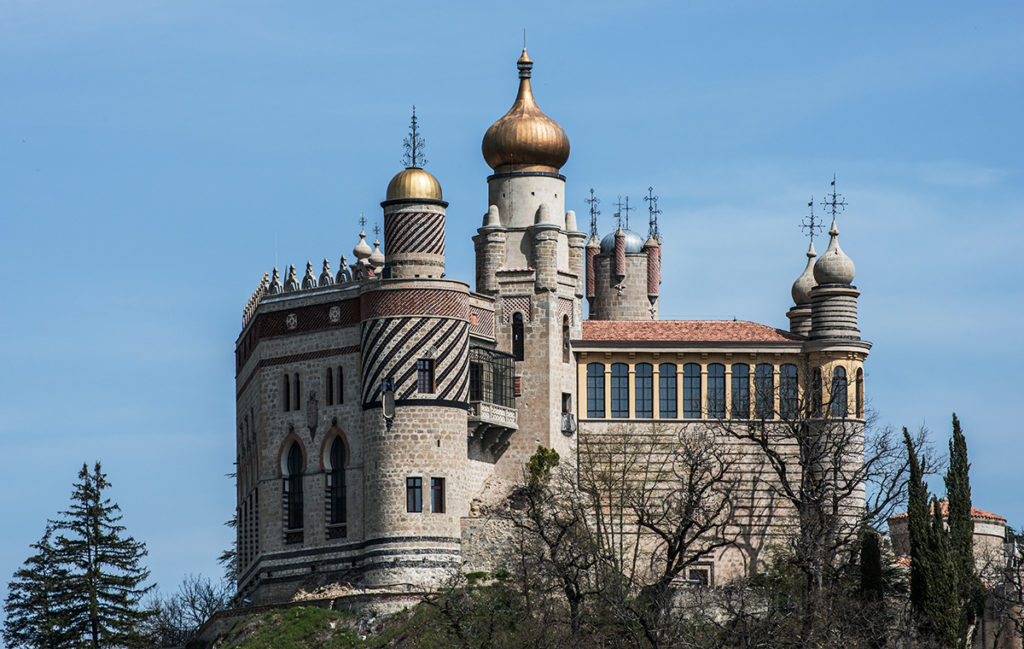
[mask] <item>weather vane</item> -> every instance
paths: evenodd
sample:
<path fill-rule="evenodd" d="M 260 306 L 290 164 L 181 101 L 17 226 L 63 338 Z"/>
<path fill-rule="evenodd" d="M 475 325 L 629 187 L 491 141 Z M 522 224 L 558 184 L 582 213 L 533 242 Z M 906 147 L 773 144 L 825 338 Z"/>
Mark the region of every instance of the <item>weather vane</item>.
<path fill-rule="evenodd" d="M 648 194 L 644 199 L 648 203 L 649 215 L 649 236 L 659 240 L 660 238 L 657 219 L 658 215 L 662 213 L 657 204 L 659 197 L 653 194 L 653 187 L 649 185 Z"/>
<path fill-rule="evenodd" d="M 802 220 L 800 228 L 806 230 L 812 244 L 816 232 L 823 230 L 823 225 L 817 219 L 813 211 L 813 195 L 807 205 L 810 211 L 810 213 Z"/>
<path fill-rule="evenodd" d="M 597 222 L 597 217 L 600 213 L 596 206 L 600 203 L 600 199 L 595 196 L 594 188 L 589 189 L 590 198 L 584 200 L 589 204 L 590 218 L 590 232 L 591 236 L 596 237 L 598 236 Z"/>
<path fill-rule="evenodd" d="M 415 111 L 415 106 L 413 106 L 410 127 L 410 133 L 403 141 L 403 145 L 405 152 L 403 156 L 402 163 L 407 168 L 419 168 L 424 166 L 428 162 L 423 153 L 425 146 L 425 142 L 418 130 L 418 122 Z"/>
<path fill-rule="evenodd" d="M 842 195 L 836 192 L 836 177 L 835 173 L 831 182 L 831 196 L 826 195 L 826 200 L 821 203 L 822 207 L 827 210 L 831 210 L 833 220 L 836 220 L 838 214 L 844 212 L 847 205 Z"/>

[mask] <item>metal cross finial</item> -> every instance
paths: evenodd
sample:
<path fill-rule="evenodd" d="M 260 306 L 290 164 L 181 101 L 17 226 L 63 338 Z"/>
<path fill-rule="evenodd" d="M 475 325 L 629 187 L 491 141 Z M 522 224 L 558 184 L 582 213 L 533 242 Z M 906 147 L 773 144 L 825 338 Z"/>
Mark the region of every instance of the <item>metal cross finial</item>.
<path fill-rule="evenodd" d="M 418 121 L 415 111 L 415 106 L 413 106 L 410 127 L 410 133 L 403 141 L 403 145 L 405 152 L 403 156 L 402 163 L 407 168 L 419 168 L 424 166 L 428 162 L 423 153 L 425 146 L 425 141 L 419 133 L 418 126 Z"/>
<path fill-rule="evenodd" d="M 622 200 L 622 196 L 618 195 L 616 204 L 617 210 L 614 215 L 617 221 L 618 228 L 622 229 L 623 225 L 623 218 L 622 209 L 623 205 Z"/>
<path fill-rule="evenodd" d="M 624 207 L 619 208 L 624 212 L 625 222 L 625 227 L 628 231 L 629 227 L 629 212 L 633 209 L 636 209 L 629 206 L 629 199 L 628 194 L 625 198 L 625 203 Z"/>
<path fill-rule="evenodd" d="M 657 218 L 661 211 L 657 205 L 659 197 L 653 194 L 653 187 L 649 185 L 648 194 L 644 199 L 648 203 L 649 215 L 649 236 L 659 240 L 660 236 L 658 227 Z"/>
<path fill-rule="evenodd" d="M 366 220 L 361 211 L 359 221 L 361 227 L 365 232 L 365 228 Z"/>
<path fill-rule="evenodd" d="M 843 212 L 847 204 L 842 195 L 836 192 L 836 177 L 835 173 L 831 182 L 831 196 L 826 195 L 826 200 L 821 203 L 824 208 L 831 211 L 833 221 L 837 218 L 838 214 Z"/>
<path fill-rule="evenodd" d="M 373 230 L 374 230 L 375 238 L 379 238 L 380 228 L 379 224 L 375 223 Z"/>
<path fill-rule="evenodd" d="M 596 237 L 598 236 L 597 222 L 597 217 L 600 213 L 596 206 L 600 203 L 600 199 L 596 198 L 593 187 L 589 190 L 590 198 L 584 200 L 589 204 L 590 218 L 590 232 L 591 236 Z"/>
<path fill-rule="evenodd" d="M 806 230 L 812 244 L 815 234 L 823 229 L 823 225 L 817 219 L 813 211 L 813 195 L 807 205 L 808 205 L 810 213 L 802 220 L 800 228 Z"/>

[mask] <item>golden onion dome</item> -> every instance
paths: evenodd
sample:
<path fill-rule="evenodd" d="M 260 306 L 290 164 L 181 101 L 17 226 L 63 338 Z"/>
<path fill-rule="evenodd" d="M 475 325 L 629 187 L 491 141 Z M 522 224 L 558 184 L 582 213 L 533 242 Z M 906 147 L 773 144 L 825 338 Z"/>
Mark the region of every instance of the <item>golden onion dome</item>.
<path fill-rule="evenodd" d="M 419 167 L 410 167 L 401 171 L 394 176 L 387 187 L 386 201 L 405 199 L 426 199 L 443 201 L 441 185 L 433 175 Z"/>
<path fill-rule="evenodd" d="M 530 81 L 532 62 L 525 49 L 517 63 L 520 81 L 518 93 L 514 103 L 505 115 L 489 127 L 482 140 L 482 153 L 488 165 L 496 171 L 532 171 L 556 172 L 568 160 L 570 149 L 568 137 L 559 124 L 543 113 L 534 100 Z"/>

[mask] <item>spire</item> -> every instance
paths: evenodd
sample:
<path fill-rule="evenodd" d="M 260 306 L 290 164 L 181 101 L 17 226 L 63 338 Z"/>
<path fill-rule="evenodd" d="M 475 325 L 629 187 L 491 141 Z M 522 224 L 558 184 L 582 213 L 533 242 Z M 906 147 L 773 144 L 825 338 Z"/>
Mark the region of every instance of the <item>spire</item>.
<path fill-rule="evenodd" d="M 402 163 L 407 169 L 416 169 L 424 167 L 428 161 L 424 156 L 425 142 L 418 129 L 418 121 L 415 111 L 415 106 L 413 104 L 409 135 L 403 141 L 404 152 Z"/>
<path fill-rule="evenodd" d="M 806 253 L 807 258 L 807 262 L 804 270 L 794 283 L 791 290 L 791 294 L 794 302 L 798 306 L 810 303 L 810 291 L 816 284 L 813 271 L 816 254 L 812 240 Z"/>
<path fill-rule="evenodd" d="M 596 206 L 600 204 L 600 200 L 595 196 L 595 192 L 592 187 L 589 191 L 590 197 L 584 200 L 589 204 L 590 222 L 590 233 L 591 239 L 596 241 L 598 237 L 597 217 L 600 213 Z"/>

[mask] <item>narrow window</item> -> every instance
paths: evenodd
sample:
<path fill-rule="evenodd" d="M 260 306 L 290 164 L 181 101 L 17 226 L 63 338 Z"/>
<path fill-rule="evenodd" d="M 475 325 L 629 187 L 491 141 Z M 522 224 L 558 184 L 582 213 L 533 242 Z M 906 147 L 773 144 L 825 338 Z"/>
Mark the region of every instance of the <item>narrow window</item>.
<path fill-rule="evenodd" d="M 434 380 L 434 359 L 421 359 L 417 361 L 417 391 L 420 393 L 434 393 L 435 389 Z"/>
<path fill-rule="evenodd" d="M 836 366 L 833 372 L 831 396 L 831 412 L 832 416 L 841 418 L 846 417 L 848 413 L 847 386 L 847 377 L 845 368 L 841 366 Z"/>
<path fill-rule="evenodd" d="M 855 382 L 856 414 L 857 418 L 863 418 L 864 414 L 864 384 L 863 369 L 858 367 L 855 377 Z"/>
<path fill-rule="evenodd" d="M 725 418 L 725 368 L 723 364 L 713 363 L 708 366 L 707 399 L 708 417 L 720 419 Z"/>
<path fill-rule="evenodd" d="M 629 388 L 628 365 L 621 363 L 616 363 L 611 366 L 611 417 L 616 418 L 627 418 L 629 415 L 629 395 L 628 397 Z"/>
<path fill-rule="evenodd" d="M 517 312 L 513 314 L 512 327 L 512 353 L 516 361 L 520 361 L 524 360 L 524 319 L 522 313 Z"/>
<path fill-rule="evenodd" d="M 302 452 L 299 444 L 293 442 L 289 450 L 287 458 L 287 527 L 289 531 L 301 530 L 303 526 L 303 509 Z"/>
<path fill-rule="evenodd" d="M 416 477 L 409 477 L 407 480 L 407 512 L 413 513 L 422 512 L 422 478 Z"/>
<path fill-rule="evenodd" d="M 797 366 L 792 364 L 783 364 L 780 368 L 780 414 L 783 419 L 791 421 L 797 418 L 799 409 L 798 400 L 798 375 Z"/>
<path fill-rule="evenodd" d="M 774 418 L 774 367 L 770 364 L 757 364 L 755 371 L 755 417 L 759 419 L 770 419 Z"/>
<path fill-rule="evenodd" d="M 343 369 L 340 365 L 337 369 L 337 395 L 336 404 L 344 404 L 344 378 Z"/>
<path fill-rule="evenodd" d="M 571 358 L 570 339 L 570 329 L 568 316 L 563 316 L 562 331 L 562 341 L 563 363 L 569 363 Z"/>
<path fill-rule="evenodd" d="M 673 419 L 677 417 L 677 396 L 676 391 L 677 387 L 676 364 L 664 363 L 659 366 L 659 417 Z"/>
<path fill-rule="evenodd" d="M 290 399 L 291 389 L 289 376 L 286 373 L 283 378 L 282 393 L 283 410 L 287 413 L 290 409 Z"/>
<path fill-rule="evenodd" d="M 445 513 L 445 482 L 444 478 L 437 478 L 431 478 L 431 511 L 434 513 Z"/>
<path fill-rule="evenodd" d="M 301 402 L 300 377 L 298 373 L 295 373 L 293 377 L 293 389 L 292 410 L 301 410 Z"/>
<path fill-rule="evenodd" d="M 479 401 L 483 400 L 483 371 L 484 367 L 482 363 L 477 361 L 471 361 L 469 365 L 469 389 L 470 401 Z"/>
<path fill-rule="evenodd" d="M 604 365 L 600 363 L 590 363 L 587 367 L 587 416 L 590 418 L 605 418 L 605 388 Z"/>
<path fill-rule="evenodd" d="M 749 365 L 745 364 L 733 364 L 731 370 L 731 401 L 731 417 L 735 419 L 748 419 L 750 415 L 749 370 Z"/>
<path fill-rule="evenodd" d="M 345 474 L 346 452 L 345 445 L 341 437 L 335 437 L 331 447 L 330 456 L 331 467 L 330 478 L 330 521 L 332 525 L 344 524 L 347 520 L 347 508 Z"/>
<path fill-rule="evenodd" d="M 811 415 L 815 417 L 821 416 L 822 394 L 822 374 L 820 368 L 815 368 L 813 372 L 811 391 L 810 407 Z"/>
<path fill-rule="evenodd" d="M 686 418 L 701 418 L 701 365 L 694 363 L 686 363 L 684 367 L 683 406 L 683 416 Z"/>
<path fill-rule="evenodd" d="M 634 388 L 635 392 L 635 409 L 637 418 L 653 418 L 653 365 L 645 363 L 640 363 L 635 366 Z"/>
<path fill-rule="evenodd" d="M 333 368 L 327 368 L 325 380 L 325 401 L 327 406 L 333 405 L 334 401 L 334 384 L 333 375 L 334 371 Z"/>

